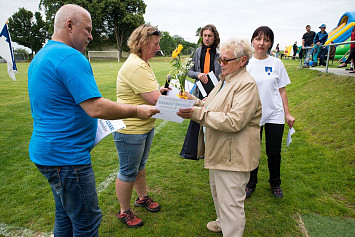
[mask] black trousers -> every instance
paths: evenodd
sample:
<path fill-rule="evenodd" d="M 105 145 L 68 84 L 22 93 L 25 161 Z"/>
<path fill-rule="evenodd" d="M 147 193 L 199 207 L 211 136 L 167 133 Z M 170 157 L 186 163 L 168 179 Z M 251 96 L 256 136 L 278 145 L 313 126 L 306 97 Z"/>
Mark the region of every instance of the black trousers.
<path fill-rule="evenodd" d="M 187 131 L 182 149 L 180 153 L 181 158 L 196 160 L 200 159 L 197 156 L 198 137 L 200 128 L 200 124 L 194 121 L 190 120 L 189 126 Z"/>
<path fill-rule="evenodd" d="M 281 156 L 281 146 L 284 128 L 284 124 L 275 124 L 267 123 L 261 127 L 260 132 L 260 138 L 262 138 L 263 127 L 265 127 L 266 154 L 268 158 L 269 180 L 270 186 L 273 187 L 280 186 L 281 184 L 280 174 Z M 250 179 L 247 185 L 247 187 L 255 189 L 256 185 L 258 181 L 257 177 L 259 166 L 257 168 L 250 172 Z"/>
<path fill-rule="evenodd" d="M 320 65 L 326 66 L 327 55 L 328 51 L 326 48 L 324 48 L 321 50 L 320 57 Z"/>
<path fill-rule="evenodd" d="M 347 64 L 351 62 L 351 59 L 355 60 L 355 49 L 351 49 L 350 52 L 349 56 L 345 62 Z"/>

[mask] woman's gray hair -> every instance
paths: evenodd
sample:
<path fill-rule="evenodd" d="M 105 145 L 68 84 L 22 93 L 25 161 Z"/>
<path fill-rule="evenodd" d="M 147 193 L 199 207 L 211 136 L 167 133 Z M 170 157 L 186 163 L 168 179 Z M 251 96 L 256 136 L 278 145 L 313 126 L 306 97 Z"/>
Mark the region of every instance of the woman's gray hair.
<path fill-rule="evenodd" d="M 220 50 L 223 51 L 231 50 L 238 61 L 242 56 L 246 56 L 247 58 L 246 64 L 244 65 L 247 65 L 251 57 L 252 57 L 253 51 L 248 39 L 234 38 L 232 39 L 230 39 L 221 44 L 221 46 Z"/>
<path fill-rule="evenodd" d="M 89 12 L 85 9 L 80 6 L 73 4 L 68 4 L 64 5 L 56 12 L 54 22 L 54 31 L 65 28 L 65 23 L 68 19 L 72 19 L 74 25 L 75 24 L 76 25 L 80 23 L 83 19 L 83 14 L 87 13 L 90 18 L 91 18 L 91 16 Z"/>

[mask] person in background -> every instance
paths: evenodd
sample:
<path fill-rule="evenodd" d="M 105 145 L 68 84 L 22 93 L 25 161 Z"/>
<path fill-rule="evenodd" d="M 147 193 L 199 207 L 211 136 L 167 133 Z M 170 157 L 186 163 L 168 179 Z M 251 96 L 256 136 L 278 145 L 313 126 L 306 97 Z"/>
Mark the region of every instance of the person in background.
<path fill-rule="evenodd" d="M 207 227 L 212 232 L 223 232 L 223 237 L 242 237 L 245 224 L 244 202 L 245 198 L 245 188 L 249 178 L 250 171 L 258 166 L 260 155 L 260 134 L 261 102 L 255 81 L 245 69 L 252 55 L 252 49 L 248 40 L 238 39 L 232 39 L 221 45 L 220 60 L 222 71 L 220 76 L 221 80 L 212 91 L 205 101 L 188 94 L 188 98 L 196 101 L 192 108 L 182 109 L 177 113 L 181 118 L 193 120 L 201 124 L 198 143 L 198 155 L 205 154 L 204 168 L 209 169 L 210 186 L 216 212 L 217 220 L 208 222 Z"/>
<path fill-rule="evenodd" d="M 313 41 L 314 46 L 313 51 L 313 63 L 312 67 L 314 67 L 318 65 L 318 54 L 325 54 L 326 50 L 320 46 L 324 45 L 328 38 L 328 34 L 325 30 L 327 25 L 323 24 L 318 28 L 322 29 L 317 33 Z"/>
<path fill-rule="evenodd" d="M 296 58 L 296 55 L 298 51 L 297 41 L 296 41 L 293 46 L 293 60 L 297 59 Z"/>
<path fill-rule="evenodd" d="M 281 145 L 284 128 L 285 120 L 291 129 L 296 119 L 290 114 L 285 86 L 291 83 L 282 61 L 267 54 L 268 50 L 272 48 L 274 37 L 273 31 L 268 26 L 261 26 L 254 31 L 251 41 L 254 48 L 254 54 L 247 67 L 248 72 L 256 81 L 260 95 L 262 106 L 262 117 L 260 123 L 260 138 L 264 128 L 265 130 L 266 152 L 268 159 L 269 177 L 269 181 L 272 193 L 275 198 L 283 198 L 283 193 L 280 187 L 281 183 L 280 175 L 281 155 Z M 246 198 L 249 198 L 256 189 L 258 169 L 258 167 L 250 172 L 250 179 L 246 187 Z"/>
<path fill-rule="evenodd" d="M 212 71 L 219 81 L 219 75 L 221 72 L 221 67 L 217 60 L 220 54 L 217 51 L 220 41 L 219 34 L 215 26 L 210 23 L 201 29 L 200 34 L 201 39 L 202 37 L 201 45 L 196 51 L 193 57 L 194 66 L 188 71 L 188 76 L 193 79 L 198 80 L 207 85 L 210 90 L 205 92 L 208 94 L 213 87 L 212 81 L 207 77 L 207 73 Z M 201 157 L 197 157 L 197 152 L 198 134 L 200 125 L 194 121 L 190 121 L 189 125 L 181 151 L 180 156 L 186 159 L 198 160 Z M 202 99 L 204 98 L 198 88 L 196 87 L 194 94 L 197 98 Z"/>
<path fill-rule="evenodd" d="M 309 60 L 312 52 L 312 48 L 304 49 L 306 47 L 313 47 L 313 41 L 315 37 L 316 33 L 313 31 L 311 31 L 311 27 L 312 26 L 308 25 L 306 27 L 306 33 L 303 35 L 302 40 L 302 49 L 306 51 L 305 56 L 304 62 L 302 67 L 309 68 Z"/>
<path fill-rule="evenodd" d="M 351 43 L 350 46 L 350 54 L 346 61 L 338 66 L 339 68 L 348 66 L 346 65 L 351 62 L 352 64 L 349 69 L 344 69 L 350 71 L 349 73 L 355 73 L 354 71 L 355 71 L 354 63 L 355 61 L 355 43 Z M 355 41 L 355 27 L 354 25 L 351 35 L 351 41 Z"/>
<path fill-rule="evenodd" d="M 333 45 L 329 46 L 324 48 L 324 52 L 321 54 L 320 59 L 320 66 L 326 66 L 326 64 L 328 53 L 328 47 L 329 49 L 329 60 L 332 59 L 334 59 L 336 51 L 336 47 Z M 331 41 L 330 44 L 332 44 L 335 42 Z"/>
<path fill-rule="evenodd" d="M 57 12 L 54 19 L 54 33 L 51 40 L 38 52 L 30 64 L 28 71 L 28 87 L 33 123 L 33 131 L 29 147 L 29 154 L 31 161 L 35 163 L 38 169 L 47 179 L 51 187 L 55 203 L 55 219 L 54 236 L 98 236 L 98 229 L 102 218 L 102 214 L 98 202 L 94 174 L 91 162 L 90 152 L 93 148 L 98 122 L 96 118 L 111 119 L 119 119 L 129 117 L 134 117 L 142 119 L 146 119 L 158 112 L 154 107 L 145 105 L 125 105 L 108 100 L 102 97 L 97 87 L 90 64 L 84 55 L 88 43 L 93 39 L 91 34 L 92 24 L 90 13 L 80 6 L 68 4 L 61 7 Z"/>
<path fill-rule="evenodd" d="M 280 57 L 279 56 L 279 53 L 280 49 L 279 48 L 279 44 L 277 44 L 276 47 L 276 58 Z"/>
<path fill-rule="evenodd" d="M 155 119 L 142 120 L 138 118 L 123 119 L 126 128 L 113 133 L 113 136 L 119 158 L 119 170 L 116 180 L 116 195 L 120 205 L 120 209 L 117 218 L 123 221 L 128 227 L 137 228 L 143 226 L 143 221 L 135 216 L 130 208 L 130 204 L 133 188 L 134 187 L 138 197 L 133 204 L 138 207 L 143 207 L 149 211 L 156 212 L 160 210 L 160 205 L 147 195 L 146 180 L 146 165 L 148 158 L 154 135 L 154 127 Z M 131 53 L 121 68 L 118 73 L 116 86 L 117 90 L 117 102 L 124 104 L 139 105 L 155 105 L 162 93 L 169 89 L 162 87 L 159 90 L 159 84 L 149 63 L 148 60 L 151 59 L 160 48 L 159 42 L 162 35 L 158 29 L 148 24 L 143 24 L 134 30 L 127 41 Z"/>

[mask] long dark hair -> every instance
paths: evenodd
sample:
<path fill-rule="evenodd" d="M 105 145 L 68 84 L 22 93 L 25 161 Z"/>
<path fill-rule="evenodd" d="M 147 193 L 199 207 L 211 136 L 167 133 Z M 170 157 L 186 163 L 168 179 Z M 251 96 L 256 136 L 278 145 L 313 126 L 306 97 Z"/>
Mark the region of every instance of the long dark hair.
<path fill-rule="evenodd" d="M 263 36 L 267 38 L 271 41 L 271 45 L 269 49 L 267 50 L 270 51 L 272 49 L 274 41 L 274 34 L 272 30 L 267 26 L 259 26 L 254 32 L 252 36 L 251 41 L 251 43 L 254 39 L 255 38 L 260 35 L 265 35 Z"/>
<path fill-rule="evenodd" d="M 213 48 L 217 48 L 218 47 L 220 43 L 220 39 L 219 34 L 216 28 L 213 24 L 209 24 L 207 25 L 200 30 L 200 37 L 202 38 L 203 36 L 203 31 L 207 30 L 211 30 L 214 34 L 215 39 L 214 40 L 213 44 L 212 45 Z M 201 43 L 201 46 L 204 46 L 203 41 L 202 39 Z"/>

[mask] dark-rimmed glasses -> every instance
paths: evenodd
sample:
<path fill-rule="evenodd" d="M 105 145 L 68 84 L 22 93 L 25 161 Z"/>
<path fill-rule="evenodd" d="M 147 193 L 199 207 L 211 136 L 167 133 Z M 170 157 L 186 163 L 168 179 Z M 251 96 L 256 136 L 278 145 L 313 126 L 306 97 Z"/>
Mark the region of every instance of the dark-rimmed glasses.
<path fill-rule="evenodd" d="M 218 58 L 218 61 L 221 65 L 222 61 L 224 65 L 227 65 L 228 63 L 229 62 L 238 58 L 226 59 L 224 59 Z"/>

